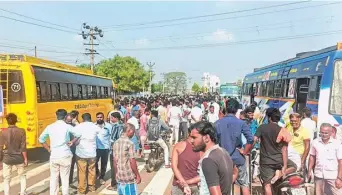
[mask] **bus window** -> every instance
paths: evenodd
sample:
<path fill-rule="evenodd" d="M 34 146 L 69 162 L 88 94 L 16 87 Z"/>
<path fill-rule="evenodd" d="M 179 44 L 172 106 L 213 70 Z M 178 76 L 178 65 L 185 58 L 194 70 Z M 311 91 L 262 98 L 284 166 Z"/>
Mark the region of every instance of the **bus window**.
<path fill-rule="evenodd" d="M 61 100 L 67 100 L 69 99 L 68 90 L 68 85 L 64 83 L 61 83 L 59 84 L 61 96 Z"/>
<path fill-rule="evenodd" d="M 244 95 L 249 95 L 249 84 L 245 84 L 244 91 Z"/>
<path fill-rule="evenodd" d="M 101 94 L 100 87 L 98 86 L 96 87 L 97 93 L 97 98 L 101 98 Z"/>
<path fill-rule="evenodd" d="M 274 89 L 274 81 L 269 81 L 267 87 L 267 97 L 273 97 L 274 93 L 273 95 Z"/>
<path fill-rule="evenodd" d="M 109 97 L 109 92 L 108 87 L 104 87 L 104 97 L 107 98 Z"/>
<path fill-rule="evenodd" d="M 263 82 L 262 85 L 262 86 L 261 92 L 262 90 L 261 94 L 263 94 L 260 96 L 267 96 L 267 82 Z"/>
<path fill-rule="evenodd" d="M 61 99 L 60 92 L 59 88 L 57 83 L 52 83 L 50 84 L 51 90 L 51 99 L 57 101 L 55 100 L 59 100 Z"/>
<path fill-rule="evenodd" d="M 276 82 L 275 80 L 274 93 L 274 97 L 281 97 L 282 93 L 282 82 L 283 84 L 282 80 L 277 80 Z"/>
<path fill-rule="evenodd" d="M 91 86 L 87 86 L 88 99 L 92 99 L 92 87 Z"/>
<path fill-rule="evenodd" d="M 79 89 L 77 84 L 72 84 L 72 98 L 75 100 L 79 99 Z"/>
<path fill-rule="evenodd" d="M 330 105 L 330 109 L 329 110 L 331 114 L 335 114 L 342 115 L 342 103 L 341 105 L 342 99 L 342 60 L 337 60 L 334 65 L 333 78 L 331 90 Z"/>
<path fill-rule="evenodd" d="M 78 99 L 81 100 L 82 98 L 82 85 L 77 85 L 78 89 Z"/>
<path fill-rule="evenodd" d="M 43 102 L 50 101 L 51 99 L 51 95 L 49 85 L 45 82 L 39 82 L 40 93 L 40 97 L 41 97 L 39 102 Z"/>
<path fill-rule="evenodd" d="M 87 89 L 86 85 L 82 85 L 82 98 L 84 99 L 88 99 L 87 96 Z"/>
<path fill-rule="evenodd" d="M 318 100 L 319 96 L 320 88 L 320 84 L 322 76 L 313 76 L 311 79 L 309 89 L 309 99 L 314 100 Z"/>
<path fill-rule="evenodd" d="M 37 102 L 41 102 L 41 92 L 39 82 L 36 82 L 36 88 L 37 98 Z"/>
<path fill-rule="evenodd" d="M 101 86 L 100 89 L 101 87 L 101 98 L 105 97 L 104 96 L 104 87 Z"/>
<path fill-rule="evenodd" d="M 72 99 L 73 95 L 73 91 L 72 84 L 67 84 L 68 90 L 68 96 L 69 98 L 67 99 L 72 100 L 73 98 Z"/>
<path fill-rule="evenodd" d="M 7 76 L 6 74 L 8 73 L 0 73 L 0 85 L 2 84 L 4 89 L 4 93 L 7 92 L 8 92 L 8 103 L 14 104 L 17 103 L 25 103 L 26 99 L 25 98 L 25 92 L 23 78 L 22 73 L 21 71 L 13 70 L 9 70 L 8 77 L 8 83 L 6 83 Z M 9 89 L 7 89 L 7 84 L 8 86 Z"/>
<path fill-rule="evenodd" d="M 92 99 L 96 99 L 96 86 L 91 86 L 91 89 Z"/>

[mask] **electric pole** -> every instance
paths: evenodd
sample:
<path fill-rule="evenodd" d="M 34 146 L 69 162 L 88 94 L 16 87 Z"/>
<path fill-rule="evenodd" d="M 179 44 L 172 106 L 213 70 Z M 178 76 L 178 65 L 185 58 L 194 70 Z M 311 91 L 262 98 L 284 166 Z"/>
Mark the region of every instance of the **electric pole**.
<path fill-rule="evenodd" d="M 163 80 L 162 83 L 163 85 L 162 88 L 163 86 L 162 90 L 164 95 L 165 91 L 165 73 L 161 73 L 162 78 L 163 76 Z"/>
<path fill-rule="evenodd" d="M 95 55 L 95 54 L 99 54 L 94 48 L 94 46 L 100 45 L 98 44 L 94 44 L 94 40 L 96 40 L 97 36 L 103 37 L 103 31 L 97 27 L 98 26 L 92 27 L 90 26 L 85 23 L 83 23 L 83 29 L 89 31 L 87 32 L 82 31 L 81 35 L 85 41 L 89 36 L 89 43 L 84 43 L 84 45 L 86 45 L 90 46 L 90 48 L 86 48 L 86 53 L 83 54 L 88 55 L 90 55 L 90 61 L 91 69 L 94 73 L 94 67 L 95 61 L 94 63 Z"/>
<path fill-rule="evenodd" d="M 35 53 L 35 57 L 37 57 L 37 49 L 36 45 L 34 49 Z"/>
<path fill-rule="evenodd" d="M 149 68 L 150 75 L 149 90 L 150 95 L 151 95 L 151 91 L 152 81 L 152 75 L 153 69 L 152 71 L 154 64 L 155 66 L 155 63 L 149 62 L 148 61 L 147 65 Z"/>

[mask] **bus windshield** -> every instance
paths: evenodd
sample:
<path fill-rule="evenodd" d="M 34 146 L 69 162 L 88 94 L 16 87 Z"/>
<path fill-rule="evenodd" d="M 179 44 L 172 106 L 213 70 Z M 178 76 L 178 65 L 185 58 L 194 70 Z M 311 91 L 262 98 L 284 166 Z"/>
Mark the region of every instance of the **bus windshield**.
<path fill-rule="evenodd" d="M 18 70 L 8 70 L 8 81 L 7 78 L 7 71 L 3 69 L 1 70 L 0 71 L 0 85 L 2 86 L 4 99 L 5 98 L 6 98 L 8 92 L 8 103 L 12 104 L 19 103 L 25 103 L 26 98 L 25 97 L 25 93 L 23 79 L 22 72 Z M 7 91 L 7 85 L 9 89 Z"/>
<path fill-rule="evenodd" d="M 222 85 L 220 88 L 220 95 L 223 96 L 239 96 L 240 91 L 240 87 L 231 85 Z"/>

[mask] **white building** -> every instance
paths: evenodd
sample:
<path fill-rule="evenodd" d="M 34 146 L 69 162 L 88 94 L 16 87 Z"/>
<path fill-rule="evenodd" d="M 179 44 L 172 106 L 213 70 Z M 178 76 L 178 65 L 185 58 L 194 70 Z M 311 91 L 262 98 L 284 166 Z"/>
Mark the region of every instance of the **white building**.
<path fill-rule="evenodd" d="M 219 90 L 220 84 L 220 78 L 218 76 L 214 75 L 211 74 L 206 72 L 207 73 L 203 73 L 203 78 L 202 76 L 203 83 L 203 87 L 207 88 L 209 92 L 215 92 Z"/>

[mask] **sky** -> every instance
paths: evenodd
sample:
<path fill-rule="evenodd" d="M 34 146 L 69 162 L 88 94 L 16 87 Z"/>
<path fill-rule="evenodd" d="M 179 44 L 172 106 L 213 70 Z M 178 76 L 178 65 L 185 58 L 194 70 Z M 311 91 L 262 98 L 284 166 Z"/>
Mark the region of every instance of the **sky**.
<path fill-rule="evenodd" d="M 60 2 L 0 2 L 0 53 L 12 53 L 34 55 L 34 46 L 37 46 L 37 53 L 38 57 L 71 64 L 89 63 L 89 56 L 84 55 L 86 43 L 79 34 L 82 30 L 82 24 L 85 22 L 91 26 L 97 26 L 105 32 L 103 38 L 98 38 L 95 42 L 100 44 L 95 48 L 100 55 L 95 57 L 96 62 L 117 55 L 134 57 L 142 63 L 154 62 L 155 81 L 161 80 L 161 74 L 173 71 L 184 71 L 192 82 L 202 83 L 202 77 L 204 72 L 219 76 L 221 83 L 228 82 L 234 82 L 252 72 L 254 68 L 261 67 L 294 57 L 297 53 L 322 49 L 336 44 L 342 40 L 342 28 L 341 24 L 342 16 L 342 1 L 288 1 L 225 1 L 221 2 L 211 1 L 172 1 L 120 2 L 116 1 L 98 2 L 80 1 L 68 2 Z M 37 24 L 56 28 L 64 31 L 37 26 Z M 45 23 L 27 18 L 29 17 L 45 21 Z M 7 11 L 15 12 L 26 17 L 16 15 Z M 197 18 L 185 20 L 188 16 Z M 20 21 L 29 22 L 29 24 Z"/>

